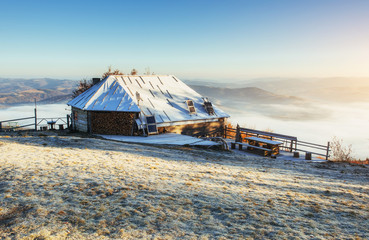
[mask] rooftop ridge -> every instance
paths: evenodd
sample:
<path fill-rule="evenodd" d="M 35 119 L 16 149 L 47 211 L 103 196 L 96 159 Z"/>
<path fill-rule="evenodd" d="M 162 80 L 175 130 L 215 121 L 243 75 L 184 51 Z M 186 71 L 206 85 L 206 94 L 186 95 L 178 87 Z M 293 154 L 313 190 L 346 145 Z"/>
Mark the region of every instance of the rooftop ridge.
<path fill-rule="evenodd" d="M 135 74 L 137 75 L 125 74 L 111 74 L 113 75 L 109 75 L 106 77 L 115 76 L 113 77 L 118 76 L 133 77 L 155 77 L 159 76 L 157 77 L 161 77 L 176 76 L 174 75 L 166 75 L 162 74 L 158 75 L 160 74 L 146 75 L 141 75 Z"/>

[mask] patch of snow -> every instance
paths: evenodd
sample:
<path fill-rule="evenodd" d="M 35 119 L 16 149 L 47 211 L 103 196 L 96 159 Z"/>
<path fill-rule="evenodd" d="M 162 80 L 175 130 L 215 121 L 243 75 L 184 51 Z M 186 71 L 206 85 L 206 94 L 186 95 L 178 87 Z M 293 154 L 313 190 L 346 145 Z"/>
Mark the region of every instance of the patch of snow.
<path fill-rule="evenodd" d="M 141 143 L 148 144 L 171 145 L 181 145 L 204 146 L 211 146 L 220 145 L 220 143 L 204 140 L 197 138 L 185 135 L 183 135 L 172 133 L 165 133 L 167 134 L 151 135 L 149 137 L 135 136 L 131 136 L 109 135 L 98 135 L 104 138 L 109 140 L 113 140 L 122 142 Z"/>

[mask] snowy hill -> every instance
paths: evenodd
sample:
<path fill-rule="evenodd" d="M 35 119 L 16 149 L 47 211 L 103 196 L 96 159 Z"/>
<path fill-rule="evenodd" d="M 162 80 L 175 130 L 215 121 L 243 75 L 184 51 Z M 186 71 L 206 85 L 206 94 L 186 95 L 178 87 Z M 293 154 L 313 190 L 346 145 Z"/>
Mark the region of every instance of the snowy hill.
<path fill-rule="evenodd" d="M 0 136 L 0 200 L 0 238 L 29 239 L 235 239 L 257 238 L 264 239 L 318 239 L 335 238 L 350 239 L 354 236 L 359 239 L 368 239 L 369 176 L 366 167 L 341 164 L 275 160 L 254 155 L 240 155 L 235 153 L 182 147 L 174 148 L 147 146 L 73 136 L 37 135 Z"/>

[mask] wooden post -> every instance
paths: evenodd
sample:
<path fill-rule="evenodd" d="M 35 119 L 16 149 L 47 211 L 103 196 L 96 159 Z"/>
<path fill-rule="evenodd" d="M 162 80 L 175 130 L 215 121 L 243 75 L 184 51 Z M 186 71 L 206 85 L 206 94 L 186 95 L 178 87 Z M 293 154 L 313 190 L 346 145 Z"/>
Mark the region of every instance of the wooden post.
<path fill-rule="evenodd" d="M 235 142 L 240 142 L 240 128 L 238 124 L 237 125 L 236 131 Z"/>
<path fill-rule="evenodd" d="M 91 124 L 91 112 L 89 111 L 87 111 L 87 131 L 90 135 L 92 133 Z"/>
<path fill-rule="evenodd" d="M 328 160 L 329 156 L 330 142 L 328 142 L 327 145 L 327 151 L 326 156 L 326 160 Z"/>
<path fill-rule="evenodd" d="M 224 138 L 227 138 L 227 125 L 225 125 L 224 128 Z"/>
<path fill-rule="evenodd" d="M 67 129 L 70 129 L 69 123 L 70 124 L 69 120 L 70 116 L 71 115 L 67 114 Z"/>
<path fill-rule="evenodd" d="M 291 140 L 290 148 L 290 152 L 292 152 L 293 148 L 293 140 Z"/>
<path fill-rule="evenodd" d="M 2 122 L 0 122 L 0 133 L 2 130 Z"/>
<path fill-rule="evenodd" d="M 35 131 L 37 131 L 37 111 L 36 106 L 34 110 L 35 118 L 34 116 L 35 120 L 34 127 L 35 127 Z"/>

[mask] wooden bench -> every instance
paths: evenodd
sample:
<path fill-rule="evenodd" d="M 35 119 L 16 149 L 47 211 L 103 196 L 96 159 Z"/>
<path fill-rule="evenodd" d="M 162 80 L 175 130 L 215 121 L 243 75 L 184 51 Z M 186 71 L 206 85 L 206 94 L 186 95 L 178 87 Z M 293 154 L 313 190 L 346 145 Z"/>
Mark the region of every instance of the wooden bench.
<path fill-rule="evenodd" d="M 244 133 L 244 134 L 253 136 L 253 135 L 259 138 L 259 136 L 268 137 L 270 138 L 270 140 L 276 139 L 280 140 L 285 141 L 285 144 L 283 144 L 284 146 L 281 145 L 281 147 L 288 149 L 291 153 L 293 150 L 296 150 L 297 141 L 297 137 L 280 134 L 262 131 L 257 130 L 253 129 L 245 128 L 238 128 L 239 134 Z M 290 142 L 290 146 L 289 147 L 287 146 L 288 142 Z"/>
<path fill-rule="evenodd" d="M 262 150 L 264 152 L 264 156 L 269 156 L 272 151 L 273 150 L 257 146 L 252 145 L 245 143 L 235 142 L 231 142 L 231 149 L 236 149 L 237 144 L 238 145 L 238 149 L 241 150 L 244 148 L 242 147 L 246 147 L 246 150 L 251 150 L 255 149 Z"/>
<path fill-rule="evenodd" d="M 275 156 L 279 154 L 279 145 L 284 144 L 281 142 L 275 141 L 263 138 L 253 137 L 246 137 L 245 140 L 249 142 L 247 143 L 253 146 L 265 148 L 271 150 L 270 153 L 271 156 Z M 265 152 L 265 155 L 267 155 L 267 152 Z M 268 154 L 269 156 L 269 153 Z"/>

